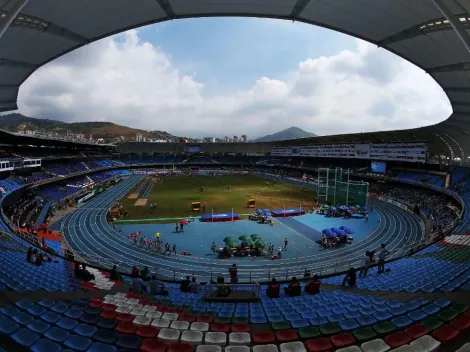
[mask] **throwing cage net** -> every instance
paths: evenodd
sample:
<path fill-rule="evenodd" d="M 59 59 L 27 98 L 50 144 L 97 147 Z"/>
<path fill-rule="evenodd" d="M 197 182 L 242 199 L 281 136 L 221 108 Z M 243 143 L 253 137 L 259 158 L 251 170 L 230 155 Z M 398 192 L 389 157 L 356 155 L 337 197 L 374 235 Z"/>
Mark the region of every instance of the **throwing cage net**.
<path fill-rule="evenodd" d="M 369 183 L 360 181 L 354 181 L 350 180 L 350 171 L 340 168 L 331 169 L 325 168 L 320 168 L 318 171 L 318 204 L 345 205 L 367 205 L 369 187 Z"/>

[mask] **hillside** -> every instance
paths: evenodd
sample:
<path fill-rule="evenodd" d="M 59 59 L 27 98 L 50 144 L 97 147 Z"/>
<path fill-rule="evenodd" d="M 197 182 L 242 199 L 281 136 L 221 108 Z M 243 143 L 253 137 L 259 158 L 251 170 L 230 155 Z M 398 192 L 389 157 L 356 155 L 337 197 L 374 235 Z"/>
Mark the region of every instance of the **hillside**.
<path fill-rule="evenodd" d="M 258 138 L 253 141 L 256 142 L 269 142 L 274 141 L 289 140 L 303 138 L 316 137 L 317 135 L 313 133 L 307 132 L 297 127 L 291 127 L 273 134 Z"/>
<path fill-rule="evenodd" d="M 122 137 L 127 140 L 134 140 L 137 134 L 141 134 L 147 138 L 160 139 L 165 140 L 176 141 L 180 138 L 163 131 L 147 131 L 123 126 L 110 122 L 87 122 L 67 123 L 55 120 L 34 118 L 15 113 L 6 115 L 0 115 L 0 129 L 16 133 L 28 130 L 44 133 L 56 133 L 60 135 L 73 134 L 91 134 L 94 139 L 104 138 L 106 142 L 112 142 Z"/>

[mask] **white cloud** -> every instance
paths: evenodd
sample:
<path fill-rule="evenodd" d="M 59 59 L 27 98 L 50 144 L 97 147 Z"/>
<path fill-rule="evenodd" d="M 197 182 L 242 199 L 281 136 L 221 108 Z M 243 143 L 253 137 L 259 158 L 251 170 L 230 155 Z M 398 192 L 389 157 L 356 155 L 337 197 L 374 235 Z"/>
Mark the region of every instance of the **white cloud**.
<path fill-rule="evenodd" d="M 318 134 L 331 134 L 417 127 L 442 121 L 451 111 L 448 101 L 440 87 L 424 72 L 396 56 L 359 40 L 355 51 L 343 51 L 333 56 L 307 59 L 286 75 L 285 81 L 261 77 L 253 85 L 251 89 L 223 95 L 205 94 L 204 83 L 198 82 L 195 76 L 184 76 L 172 63 L 172 58 L 159 48 L 140 40 L 138 32 L 133 30 L 119 36 L 102 40 L 63 57 L 41 68 L 25 82 L 20 91 L 19 100 L 20 112 L 30 116 L 59 119 L 65 121 L 109 121 L 138 128 L 164 130 L 194 136 L 245 134 L 252 136 L 264 135 L 294 125 Z"/>

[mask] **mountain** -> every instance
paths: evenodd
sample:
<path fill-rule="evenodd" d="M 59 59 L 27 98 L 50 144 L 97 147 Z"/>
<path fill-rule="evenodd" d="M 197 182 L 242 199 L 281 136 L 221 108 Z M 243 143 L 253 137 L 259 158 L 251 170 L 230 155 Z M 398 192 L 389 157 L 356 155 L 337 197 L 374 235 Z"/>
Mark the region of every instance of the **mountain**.
<path fill-rule="evenodd" d="M 317 135 L 303 130 L 297 127 L 291 127 L 273 134 L 258 138 L 252 141 L 255 142 L 267 142 L 276 141 L 289 140 L 303 138 L 316 137 Z"/>
<path fill-rule="evenodd" d="M 95 140 L 102 138 L 107 142 L 113 142 L 119 140 L 135 140 L 136 135 L 140 133 L 143 137 L 158 140 L 178 141 L 180 137 L 175 136 L 163 131 L 147 131 L 128 127 L 109 122 L 83 122 L 69 123 L 53 120 L 28 117 L 17 113 L 0 115 L 0 129 L 17 133 L 23 133 L 27 130 L 51 135 L 58 134 L 58 135 L 77 134 L 91 134 Z"/>

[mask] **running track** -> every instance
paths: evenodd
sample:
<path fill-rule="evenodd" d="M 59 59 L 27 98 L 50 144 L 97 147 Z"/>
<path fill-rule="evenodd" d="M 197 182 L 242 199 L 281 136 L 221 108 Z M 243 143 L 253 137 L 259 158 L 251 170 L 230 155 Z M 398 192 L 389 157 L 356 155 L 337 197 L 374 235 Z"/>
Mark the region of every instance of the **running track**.
<path fill-rule="evenodd" d="M 130 176 L 130 177 L 99 195 L 79 209 L 62 219 L 61 227 L 66 239 L 73 249 L 84 254 L 89 263 L 109 267 L 116 263 L 121 270 L 129 270 L 133 265 L 146 266 L 166 278 L 180 279 L 187 274 L 194 274 L 202 280 L 216 277 L 218 273 L 226 274 L 231 262 L 197 257 L 186 257 L 179 255 L 169 256 L 157 253 L 149 248 L 132 245 L 125 235 L 117 233 L 106 219 L 107 211 L 116 201 L 126 195 L 129 190 L 138 183 L 142 176 Z M 295 275 L 301 277 L 307 268 L 315 273 L 325 274 L 345 270 L 351 265 L 358 266 L 366 250 L 377 250 L 381 243 L 385 243 L 390 251 L 410 247 L 421 240 L 423 232 L 417 217 L 389 203 L 375 200 L 370 200 L 380 219 L 376 230 L 369 236 L 349 246 L 300 258 L 275 261 L 264 259 L 237 262 L 240 281 L 256 280 L 265 281 L 271 276 L 282 280 Z M 404 233 L 408 234 L 406 241 Z"/>

